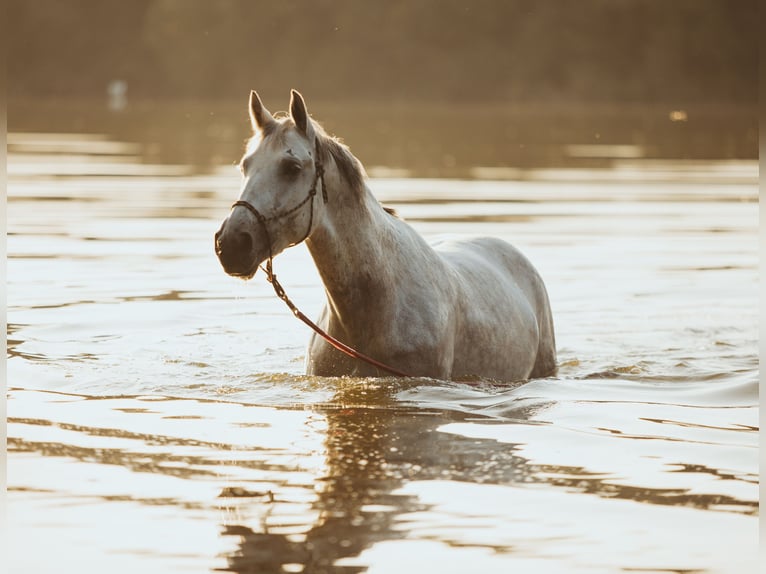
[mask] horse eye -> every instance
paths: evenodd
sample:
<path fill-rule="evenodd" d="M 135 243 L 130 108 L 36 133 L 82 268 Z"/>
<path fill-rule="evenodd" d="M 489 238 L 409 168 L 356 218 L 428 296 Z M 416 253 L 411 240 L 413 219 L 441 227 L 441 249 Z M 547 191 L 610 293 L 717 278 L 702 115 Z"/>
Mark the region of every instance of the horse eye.
<path fill-rule="evenodd" d="M 292 177 L 296 176 L 302 169 L 302 165 L 294 160 L 287 160 L 282 163 L 281 168 L 283 174 L 287 176 Z"/>

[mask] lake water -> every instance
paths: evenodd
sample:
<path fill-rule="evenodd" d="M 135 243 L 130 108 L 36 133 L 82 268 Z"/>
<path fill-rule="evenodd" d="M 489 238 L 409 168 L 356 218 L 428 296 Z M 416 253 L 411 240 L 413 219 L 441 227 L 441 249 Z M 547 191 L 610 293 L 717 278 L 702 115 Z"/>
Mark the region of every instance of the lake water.
<path fill-rule="evenodd" d="M 452 383 L 432 380 L 321 378 L 302 375 L 307 331 L 275 297 L 260 273 L 248 284 L 225 276 L 213 252 L 213 234 L 238 194 L 239 176 L 232 165 L 198 176 L 185 166 L 143 164 L 132 146 L 94 136 L 10 134 L 8 206 L 8 559 L 12 573 L 67 572 L 470 573 L 756 572 L 758 541 L 758 172 L 755 163 L 620 163 L 608 171 L 527 171 L 517 181 L 372 179 L 369 186 L 425 236 L 488 234 L 507 239 L 525 251 L 546 280 L 554 312 L 560 367 L 557 377 L 512 385 Z M 310 315 L 317 315 L 324 294 L 307 252 L 301 245 L 275 259 L 275 268 L 292 298 Z"/>

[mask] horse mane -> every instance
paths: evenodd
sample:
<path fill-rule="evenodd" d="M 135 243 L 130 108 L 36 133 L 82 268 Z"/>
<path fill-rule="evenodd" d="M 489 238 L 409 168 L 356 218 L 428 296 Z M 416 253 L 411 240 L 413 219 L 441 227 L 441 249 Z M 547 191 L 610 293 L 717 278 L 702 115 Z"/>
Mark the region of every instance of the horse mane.
<path fill-rule="evenodd" d="M 367 177 L 366 171 L 360 161 L 353 155 L 348 147 L 339 138 L 329 135 L 319 123 L 312 119 L 313 126 L 320 143 L 320 152 L 324 152 L 330 156 L 336 164 L 341 176 L 354 191 L 360 193 L 364 188 L 364 181 Z M 380 204 L 386 213 L 400 220 L 401 218 L 395 209 Z M 326 160 L 326 156 L 322 160 Z"/>
<path fill-rule="evenodd" d="M 331 157 L 339 171 L 341 177 L 354 191 L 359 192 L 364 188 L 364 182 L 367 175 L 360 161 L 353 155 L 348 147 L 339 138 L 329 135 L 319 123 L 312 120 L 313 127 L 317 138 L 319 138 L 319 150 L 324 156 L 322 161 L 326 161 L 327 156 Z"/>

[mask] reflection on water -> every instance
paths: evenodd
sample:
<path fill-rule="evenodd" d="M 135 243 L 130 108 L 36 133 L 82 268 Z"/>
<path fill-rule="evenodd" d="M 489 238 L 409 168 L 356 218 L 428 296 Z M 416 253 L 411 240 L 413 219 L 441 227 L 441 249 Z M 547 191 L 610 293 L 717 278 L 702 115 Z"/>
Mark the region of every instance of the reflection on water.
<path fill-rule="evenodd" d="M 528 253 L 547 281 L 555 314 L 561 365 L 558 377 L 514 385 L 413 380 L 322 379 L 301 374 L 306 332 L 281 306 L 261 277 L 246 284 L 224 276 L 212 251 L 212 234 L 239 186 L 232 167 L 197 177 L 178 167 L 147 168 L 129 159 L 132 151 L 115 142 L 47 137 L 44 145 L 58 149 L 60 165 L 41 160 L 40 147 L 11 147 L 9 200 L 8 467 L 11 571 L 43 572 L 53 555 L 62 571 L 319 572 L 595 572 L 642 571 L 755 572 L 758 517 L 758 365 L 755 308 L 757 207 L 752 166 L 743 163 L 734 170 L 705 184 L 671 169 L 648 184 L 617 173 L 594 173 L 591 181 L 548 172 L 525 182 L 374 180 L 373 189 L 430 239 L 445 234 L 486 233 L 508 238 Z M 318 312 L 322 291 L 305 249 L 297 248 L 276 259 L 279 275 L 309 315 Z M 102 146 L 124 170 L 108 173 L 91 154 Z"/>

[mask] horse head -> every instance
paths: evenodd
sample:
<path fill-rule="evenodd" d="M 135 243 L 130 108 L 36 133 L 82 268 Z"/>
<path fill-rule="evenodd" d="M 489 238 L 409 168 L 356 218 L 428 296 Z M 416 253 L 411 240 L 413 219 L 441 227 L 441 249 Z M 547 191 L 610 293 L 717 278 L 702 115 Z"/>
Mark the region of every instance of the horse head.
<path fill-rule="evenodd" d="M 307 111 L 303 97 L 297 91 L 292 90 L 289 116 L 279 119 L 274 118 L 264 106 L 256 92 L 252 91 L 250 96 L 249 111 L 254 134 L 240 163 L 243 181 L 239 198 L 215 235 L 215 251 L 225 271 L 230 275 L 247 279 L 252 277 L 260 264 L 308 237 L 321 214 L 320 202 L 315 197 L 319 191 L 325 197 L 323 173 L 316 132 Z"/>

